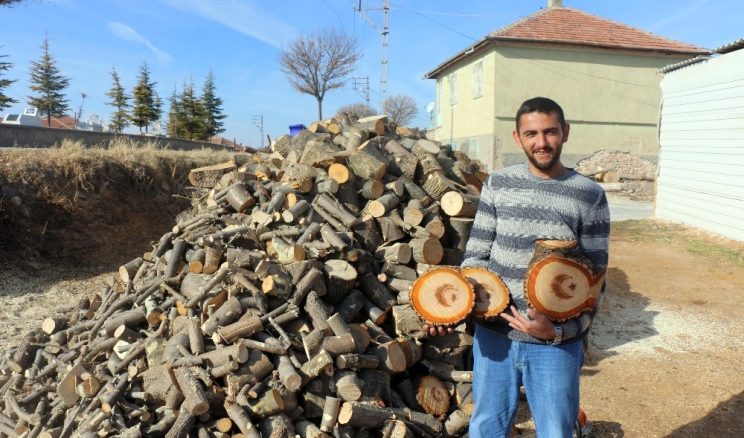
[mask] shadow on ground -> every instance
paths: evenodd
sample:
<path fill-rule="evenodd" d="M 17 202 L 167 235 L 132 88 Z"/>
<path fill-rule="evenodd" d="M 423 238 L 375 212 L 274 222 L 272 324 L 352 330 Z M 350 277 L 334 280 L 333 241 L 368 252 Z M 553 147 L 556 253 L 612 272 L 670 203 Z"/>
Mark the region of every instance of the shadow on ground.
<path fill-rule="evenodd" d="M 721 403 L 712 410 L 709 414 L 702 418 L 681 427 L 670 433 L 666 438 L 685 438 L 702 437 L 706 436 L 711 437 L 740 437 L 744 436 L 744 415 L 744 391 Z"/>

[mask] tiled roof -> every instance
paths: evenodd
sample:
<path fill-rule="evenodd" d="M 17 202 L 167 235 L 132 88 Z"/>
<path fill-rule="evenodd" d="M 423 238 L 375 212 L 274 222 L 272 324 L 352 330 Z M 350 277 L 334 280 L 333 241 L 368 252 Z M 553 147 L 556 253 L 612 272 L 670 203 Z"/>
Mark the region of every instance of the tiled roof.
<path fill-rule="evenodd" d="M 636 28 L 570 8 L 556 7 L 541 10 L 523 19 L 491 33 L 487 37 L 499 40 L 513 40 L 535 42 L 545 42 L 599 47 L 687 54 L 707 54 L 709 50 L 692 45 L 662 37 Z"/>
<path fill-rule="evenodd" d="M 663 53 L 683 57 L 687 56 L 691 57 L 711 54 L 707 49 L 662 37 L 633 27 L 570 8 L 554 7 L 540 10 L 529 16 L 491 33 L 464 50 L 456 54 L 425 74 L 425 78 L 435 78 L 447 67 L 469 56 L 473 53 L 491 44 L 525 43 L 530 44 L 553 44 L 580 47 L 593 47 L 611 50 L 619 50 Z"/>
<path fill-rule="evenodd" d="M 75 125 L 75 120 L 73 117 L 65 115 L 60 117 L 52 116 L 51 119 L 51 126 L 48 125 L 46 115 L 40 116 L 41 120 L 41 126 L 54 128 L 61 129 L 72 129 Z"/>

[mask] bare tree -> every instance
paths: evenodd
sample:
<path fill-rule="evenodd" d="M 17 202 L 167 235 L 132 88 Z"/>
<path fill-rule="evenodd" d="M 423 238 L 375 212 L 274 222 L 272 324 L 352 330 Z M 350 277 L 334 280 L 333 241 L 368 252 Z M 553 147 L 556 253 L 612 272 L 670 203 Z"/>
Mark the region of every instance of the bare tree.
<path fill-rule="evenodd" d="M 397 95 L 387 98 L 384 102 L 384 112 L 392 121 L 401 126 L 406 126 L 415 118 L 418 113 L 417 105 L 415 100 L 412 97 L 404 95 Z"/>
<path fill-rule="evenodd" d="M 322 120 L 322 102 L 327 91 L 343 87 L 347 75 L 352 72 L 354 67 L 360 56 L 357 50 L 355 37 L 332 29 L 323 29 L 311 35 L 301 37 L 291 42 L 288 48 L 281 50 L 280 61 L 282 70 L 287 76 L 291 84 L 297 91 L 314 96 L 318 103 L 318 117 Z"/>
<path fill-rule="evenodd" d="M 346 114 L 351 117 L 361 118 L 369 116 L 376 115 L 377 113 L 374 109 L 367 104 L 362 102 L 341 106 L 336 112 L 338 114 Z"/>

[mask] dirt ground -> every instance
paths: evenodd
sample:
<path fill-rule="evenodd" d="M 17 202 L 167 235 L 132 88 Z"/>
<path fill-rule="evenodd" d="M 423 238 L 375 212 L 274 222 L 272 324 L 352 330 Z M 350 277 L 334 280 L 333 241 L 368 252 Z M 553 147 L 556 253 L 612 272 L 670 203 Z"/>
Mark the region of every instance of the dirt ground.
<path fill-rule="evenodd" d="M 744 305 L 739 299 L 744 292 L 744 244 L 730 241 L 677 225 L 651 220 L 613 222 L 608 289 L 591 334 L 589 357 L 582 374 L 582 406 L 590 419 L 595 437 L 744 437 Z M 39 324 L 59 305 L 68 303 L 103 287 L 121 264 L 147 251 L 149 242 L 157 239 L 173 224 L 159 221 L 102 228 L 112 239 L 107 247 L 103 236 L 96 250 L 88 256 L 65 260 L 32 259 L 0 249 L 3 267 L 0 271 L 0 321 L 0 352 L 17 343 L 23 333 Z M 525 433 L 530 424 L 522 423 Z"/>

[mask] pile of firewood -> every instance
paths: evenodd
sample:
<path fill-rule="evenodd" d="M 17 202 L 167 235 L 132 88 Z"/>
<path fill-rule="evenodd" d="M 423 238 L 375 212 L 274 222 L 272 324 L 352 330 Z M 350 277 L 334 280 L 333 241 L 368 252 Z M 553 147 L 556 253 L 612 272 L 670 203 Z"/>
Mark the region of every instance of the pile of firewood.
<path fill-rule="evenodd" d="M 12 437 L 122 436 L 274 437 L 457 436 L 464 434 L 473 405 L 470 395 L 472 338 L 463 331 L 430 339 L 421 332 L 421 321 L 408 304 L 411 282 L 433 265 L 459 264 L 476 208 L 485 173 L 477 162 L 410 129 L 393 127 L 384 117 L 370 117 L 352 123 L 347 120 L 318 121 L 295 137 L 284 136 L 272 145 L 273 153 L 256 153 L 232 162 L 192 170 L 189 178 L 194 187 L 194 207 L 146 253 L 122 266 L 108 288 L 62 308 L 3 357 L 0 369 L 3 410 L 0 414 L 0 433 Z"/>

